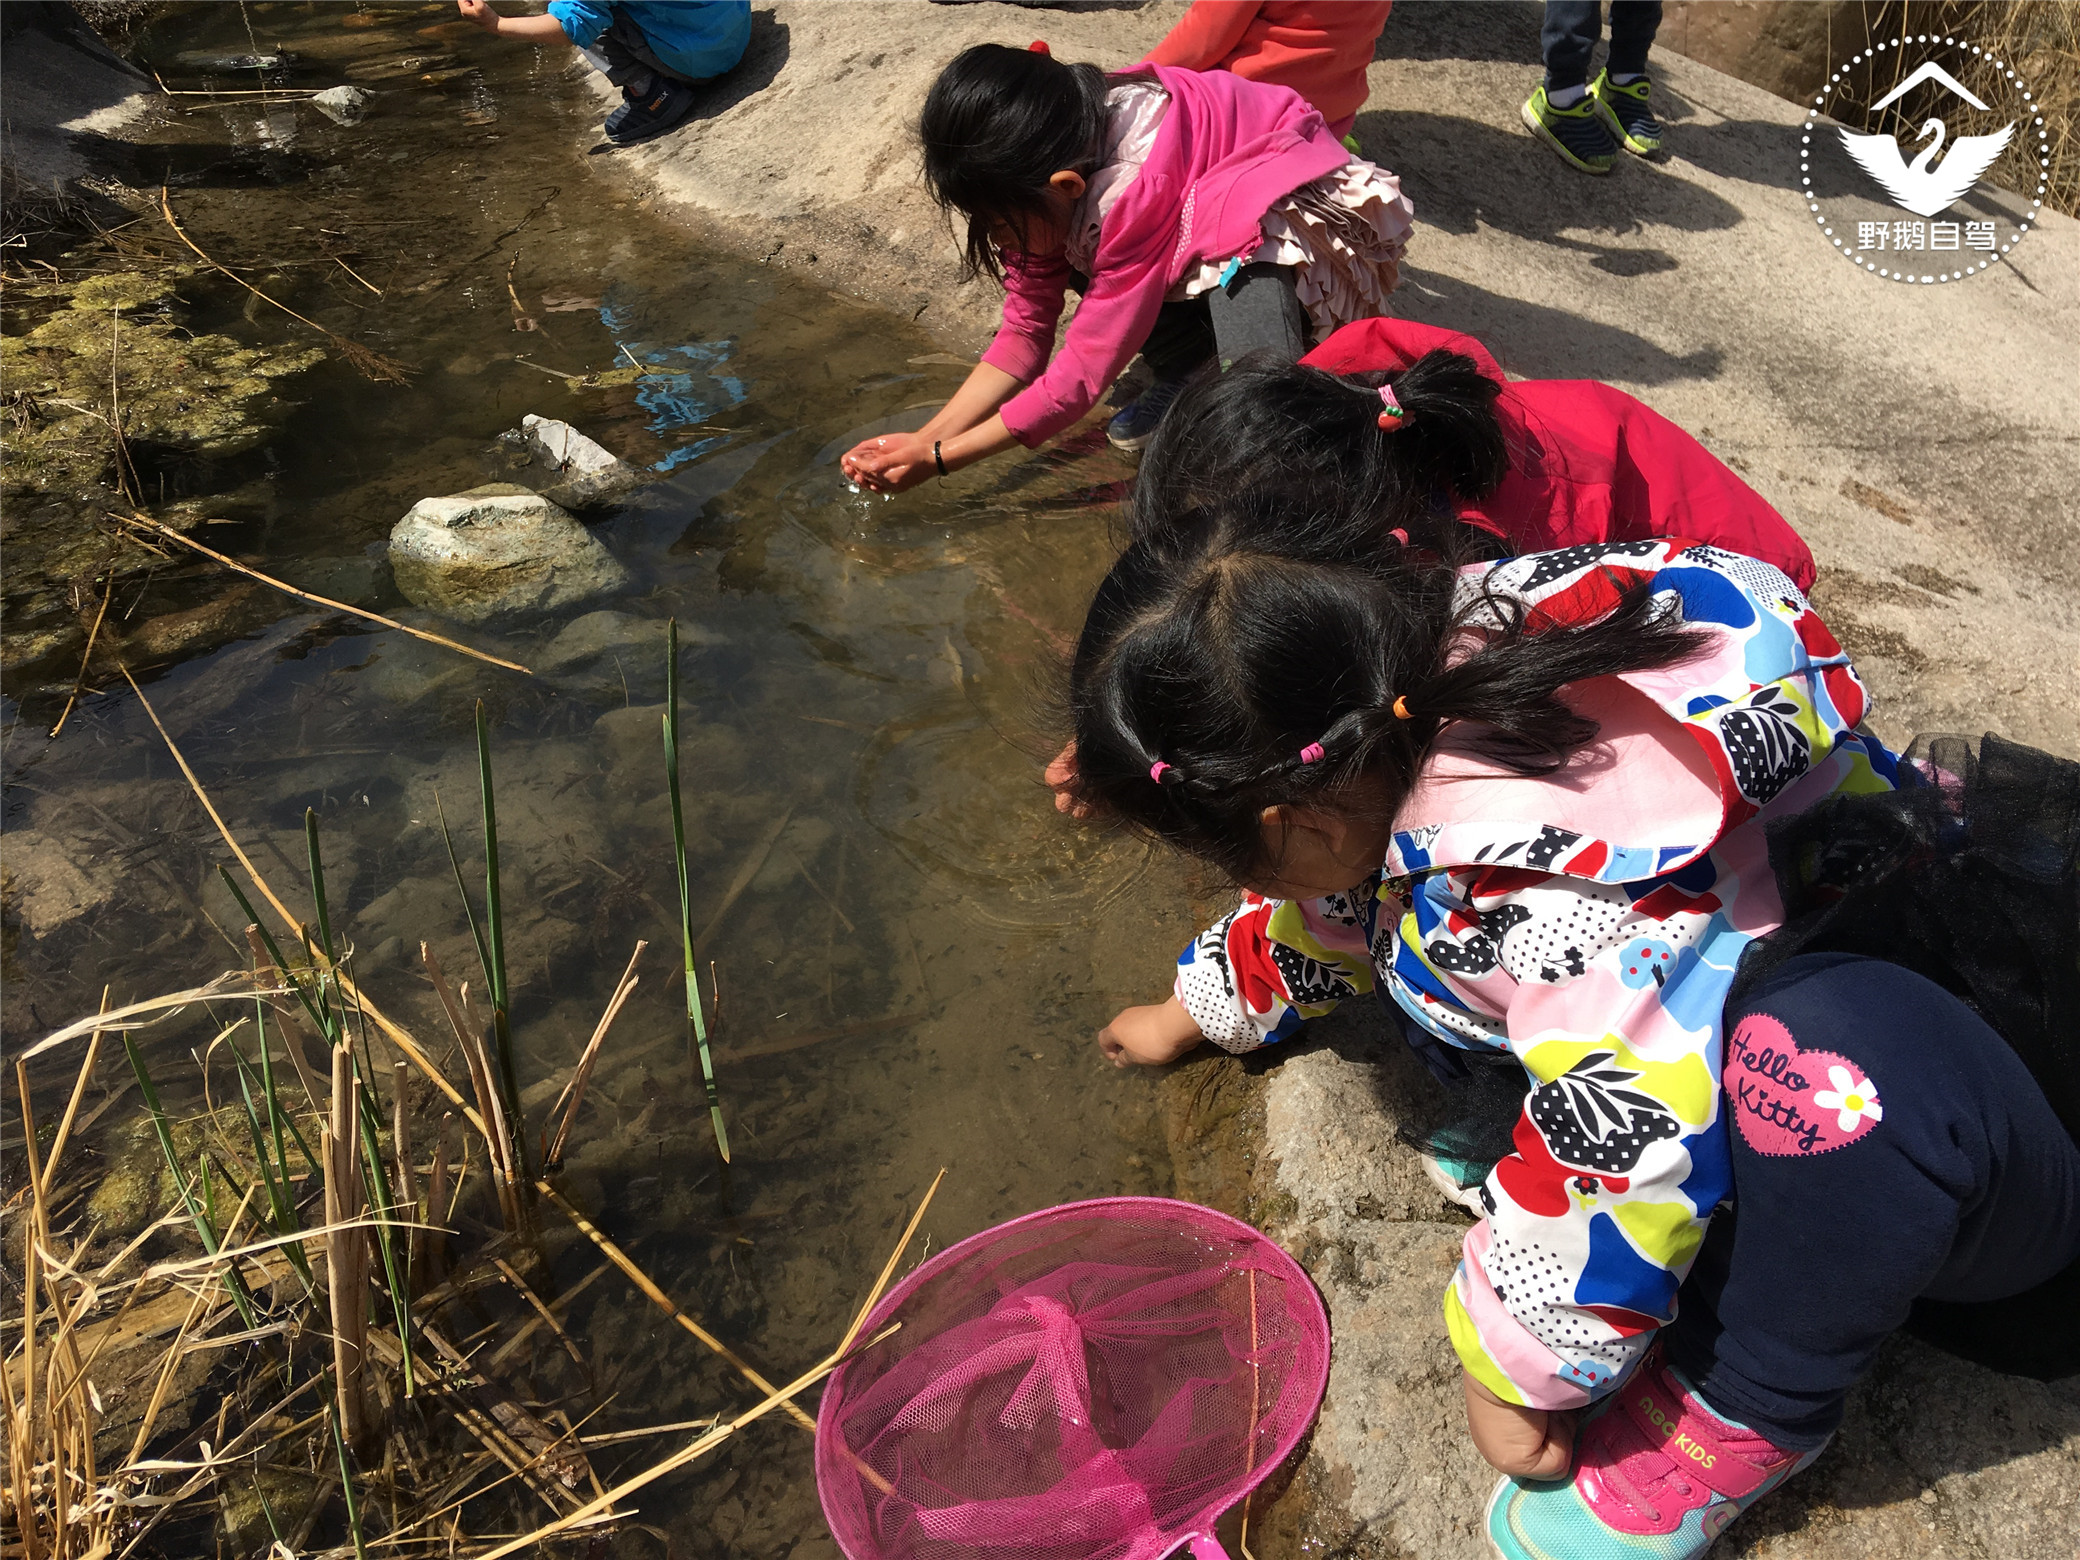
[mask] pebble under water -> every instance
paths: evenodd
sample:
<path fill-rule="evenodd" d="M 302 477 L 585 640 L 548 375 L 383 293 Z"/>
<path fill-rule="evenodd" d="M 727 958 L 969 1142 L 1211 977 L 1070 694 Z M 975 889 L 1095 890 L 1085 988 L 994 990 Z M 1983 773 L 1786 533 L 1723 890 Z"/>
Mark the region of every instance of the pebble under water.
<path fill-rule="evenodd" d="M 848 490 L 835 457 L 864 432 L 923 419 L 965 369 L 918 326 L 759 265 L 699 251 L 579 148 L 598 108 L 561 53 L 492 43 L 433 10 L 284 6 L 183 8 L 143 36 L 139 52 L 174 88 L 361 85 L 375 94 L 361 123 L 340 126 L 306 104 L 198 101 L 140 155 L 200 244 L 280 299 L 414 369 L 409 386 L 366 382 L 336 355 L 279 387 L 293 407 L 264 448 L 233 461 L 172 468 L 170 493 L 212 505 L 209 544 L 309 588 L 441 630 L 533 668 L 525 678 L 174 559 L 127 609 L 133 621 L 194 603 L 223 643 L 132 668 L 228 824 L 285 900 L 307 906 L 303 815 L 319 818 L 335 923 L 370 994 L 442 1055 L 446 1031 L 417 959 L 422 938 L 458 978 L 476 964 L 438 824 L 438 796 L 469 874 L 481 860 L 473 718 L 481 699 L 492 736 L 522 1098 L 544 1112 L 640 937 L 642 983 L 606 1045 L 559 1184 L 674 1297 L 775 1380 L 809 1366 L 834 1343 L 933 1173 L 951 1171 L 924 1227 L 934 1251 L 995 1221 L 1077 1197 L 1170 1190 L 1152 1089 L 1104 1065 L 1090 1037 L 1121 1003 L 1156 997 L 1189 922 L 1176 874 L 1139 841 L 1065 825 L 1040 783 L 1041 697 L 1111 551 L 1112 506 L 1130 472 L 1090 428 L 1048 453 L 999 460 L 890 503 Z M 13 688 L 5 709 L 8 852 L 39 886 L 9 920 L 5 1031 L 13 1048 L 96 1008 L 179 989 L 246 962 L 239 915 L 213 870 L 228 855 L 136 700 L 111 673 L 48 743 L 62 693 Z M 379 544 L 416 499 L 529 476 L 495 441 L 529 412 L 567 420 L 658 479 L 595 531 L 632 574 L 625 593 L 507 633 L 460 629 L 419 616 L 390 586 Z M 611 1271 L 563 1313 L 583 1370 L 545 1333 L 501 1367 L 523 1399 L 561 1404 L 593 1434 L 692 1419 L 749 1404 L 748 1389 Z M 671 1548 L 628 1531 L 613 1553 L 835 1556 L 814 1501 L 809 1437 L 777 1415 L 634 1501 Z M 711 907 L 742 886 L 700 949 L 719 977 L 718 1070 L 735 1160 L 719 1163 L 684 1035 L 671 837 L 659 735 L 666 618 L 681 625 L 682 757 L 694 891 Z M 228 1015 L 194 1010 L 139 1037 L 175 1114 L 204 1107 L 202 1052 Z M 195 329 L 306 346 L 293 323 L 208 274 L 182 284 Z M 130 1097 L 93 1125 L 84 1146 L 114 1168 L 155 1154 Z M 549 1289 L 589 1280 L 600 1255 L 549 1214 Z M 604 1444 L 593 1457 L 604 1483 L 667 1451 L 670 1440 Z M 43 1059 L 39 1099 L 69 1083 L 77 1051 Z M 98 1087 L 126 1083 L 120 1052 L 103 1052 Z M 218 1103 L 237 1083 L 218 1056 L 206 1076 Z"/>

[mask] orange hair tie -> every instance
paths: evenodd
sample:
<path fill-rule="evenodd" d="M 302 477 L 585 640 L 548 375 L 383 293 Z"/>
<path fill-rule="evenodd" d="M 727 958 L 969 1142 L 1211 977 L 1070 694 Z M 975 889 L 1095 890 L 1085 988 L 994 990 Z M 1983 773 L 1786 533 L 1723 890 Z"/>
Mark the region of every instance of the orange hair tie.
<path fill-rule="evenodd" d="M 1397 719 L 1405 721 L 1412 718 L 1412 712 L 1408 709 L 1405 696 L 1397 696 L 1392 706 L 1392 713 Z"/>

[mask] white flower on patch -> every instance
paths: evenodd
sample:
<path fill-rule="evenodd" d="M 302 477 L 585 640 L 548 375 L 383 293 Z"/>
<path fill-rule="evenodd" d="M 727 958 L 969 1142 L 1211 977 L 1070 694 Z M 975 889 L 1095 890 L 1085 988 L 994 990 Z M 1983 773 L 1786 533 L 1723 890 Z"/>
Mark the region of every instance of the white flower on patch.
<path fill-rule="evenodd" d="M 1813 1097 L 1814 1103 L 1821 1108 L 1838 1112 L 1838 1129 L 1844 1133 L 1854 1132 L 1865 1117 L 1873 1121 L 1882 1120 L 1882 1110 L 1876 1090 L 1868 1079 L 1858 1079 L 1850 1069 L 1840 1066 L 1829 1066 L 1828 1075 L 1833 1089 L 1816 1091 Z"/>

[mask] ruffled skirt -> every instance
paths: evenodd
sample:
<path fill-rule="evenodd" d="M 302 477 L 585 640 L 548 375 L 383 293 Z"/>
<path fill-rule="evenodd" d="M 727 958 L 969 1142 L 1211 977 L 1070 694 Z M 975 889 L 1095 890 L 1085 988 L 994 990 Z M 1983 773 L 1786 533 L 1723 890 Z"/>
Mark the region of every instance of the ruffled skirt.
<path fill-rule="evenodd" d="M 1231 264 L 1274 263 L 1296 270 L 1297 291 L 1318 343 L 1346 324 L 1387 313 L 1387 299 L 1398 283 L 1399 261 L 1412 230 L 1413 210 L 1395 175 L 1363 159 L 1354 159 L 1340 169 L 1300 187 L 1268 209 L 1261 221 L 1262 241 L 1255 249 L 1220 262 L 1203 261 L 1167 295 L 1174 300 L 1196 297 L 1220 285 Z"/>

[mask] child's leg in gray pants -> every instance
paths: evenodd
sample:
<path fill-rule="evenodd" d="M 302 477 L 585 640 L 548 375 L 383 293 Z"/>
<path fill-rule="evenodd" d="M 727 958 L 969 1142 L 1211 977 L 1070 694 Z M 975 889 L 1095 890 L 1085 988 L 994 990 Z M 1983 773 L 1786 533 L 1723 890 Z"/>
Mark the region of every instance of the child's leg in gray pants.
<path fill-rule="evenodd" d="M 593 46 L 582 51 L 590 63 L 603 72 L 611 83 L 620 87 L 646 87 L 651 72 L 676 81 L 691 83 L 695 80 L 657 59 L 641 29 L 617 7 L 609 27 L 598 36 Z"/>
<path fill-rule="evenodd" d="M 1251 351 L 1268 351 L 1286 363 L 1296 362 L 1309 348 L 1308 318 L 1297 296 L 1295 269 L 1272 263 L 1246 264 L 1228 284 L 1205 294 L 1222 371 Z"/>

